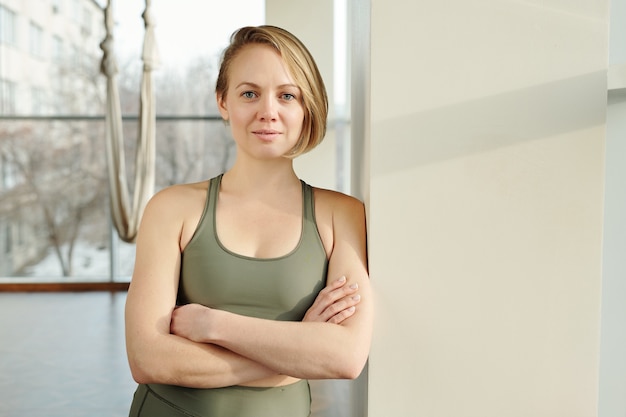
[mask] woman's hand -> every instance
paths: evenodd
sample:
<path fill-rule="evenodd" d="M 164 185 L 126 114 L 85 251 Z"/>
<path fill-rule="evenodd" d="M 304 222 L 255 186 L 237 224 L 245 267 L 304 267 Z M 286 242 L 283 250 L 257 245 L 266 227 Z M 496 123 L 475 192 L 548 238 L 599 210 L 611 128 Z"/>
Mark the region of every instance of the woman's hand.
<path fill-rule="evenodd" d="M 199 304 L 187 304 L 176 308 L 172 311 L 170 326 L 170 333 L 187 339 L 195 342 L 206 343 L 210 322 L 209 318 L 211 309 Z"/>
<path fill-rule="evenodd" d="M 353 315 L 360 300 L 360 295 L 356 294 L 358 290 L 358 284 L 347 285 L 346 277 L 341 277 L 320 291 L 313 304 L 307 311 L 302 321 L 305 322 L 326 322 L 339 324 Z"/>

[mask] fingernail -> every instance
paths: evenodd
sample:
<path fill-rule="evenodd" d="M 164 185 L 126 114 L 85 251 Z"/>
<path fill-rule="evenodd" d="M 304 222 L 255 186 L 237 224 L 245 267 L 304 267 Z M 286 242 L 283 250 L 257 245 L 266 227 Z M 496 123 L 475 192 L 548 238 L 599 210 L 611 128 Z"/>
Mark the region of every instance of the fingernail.
<path fill-rule="evenodd" d="M 359 296 L 358 294 L 354 296 L 351 298 L 355 301 L 359 301 L 361 297 L 360 298 L 360 294 Z"/>
<path fill-rule="evenodd" d="M 345 282 L 346 278 L 347 277 L 343 276 L 337 280 L 340 282 Z"/>
<path fill-rule="evenodd" d="M 358 284 L 356 283 L 352 284 L 349 286 L 351 289 L 356 289 L 358 288 Z"/>

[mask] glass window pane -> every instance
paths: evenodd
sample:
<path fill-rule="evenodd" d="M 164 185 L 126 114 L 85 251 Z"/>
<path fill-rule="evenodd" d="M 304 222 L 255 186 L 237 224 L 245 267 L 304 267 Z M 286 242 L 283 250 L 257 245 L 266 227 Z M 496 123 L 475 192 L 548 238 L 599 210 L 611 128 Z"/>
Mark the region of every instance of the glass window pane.
<path fill-rule="evenodd" d="M 0 68 L 0 232 L 0 282 L 129 281 L 134 265 L 134 244 L 121 242 L 111 226 L 104 138 L 105 77 L 100 73 L 101 43 L 104 37 L 103 14 L 94 0 L 72 0 L 73 7 L 65 8 L 55 1 L 45 17 L 41 8 L 21 8 L 14 12 L 0 5 L 0 46 L 4 63 Z M 214 7 L 187 0 L 181 0 L 174 5 L 161 1 L 154 6 L 162 65 L 153 73 L 157 107 L 156 151 L 157 155 L 156 190 L 177 183 L 203 180 L 222 172 L 232 163 L 234 145 L 225 126 L 218 117 L 213 91 L 220 52 L 233 30 L 245 24 L 262 24 L 263 18 L 263 0 L 247 0 L 251 6 L 224 25 L 206 24 L 198 15 L 213 16 Z M 118 60 L 118 84 L 122 107 L 128 184 L 132 194 L 141 69 L 141 47 L 143 40 L 143 2 L 116 2 L 115 48 Z M 16 43 L 17 30 L 25 37 Z"/>
<path fill-rule="evenodd" d="M 0 152 L 2 156 L 4 184 L 12 184 L 0 190 L 0 231 L 4 236 L 0 237 L 1 250 L 4 254 L 0 260 L 0 272 L 4 276 L 47 278 L 54 279 L 73 277 L 88 280 L 109 280 L 109 264 L 97 265 L 97 259 L 108 251 L 109 229 L 105 162 L 103 158 L 103 123 L 46 121 L 40 122 L 4 121 L 0 137 Z"/>

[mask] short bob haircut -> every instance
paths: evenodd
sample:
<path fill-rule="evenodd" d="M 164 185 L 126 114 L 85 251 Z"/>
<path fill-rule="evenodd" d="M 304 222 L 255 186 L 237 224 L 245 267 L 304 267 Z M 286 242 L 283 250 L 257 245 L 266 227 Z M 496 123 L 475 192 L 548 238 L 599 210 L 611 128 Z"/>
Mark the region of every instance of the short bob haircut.
<path fill-rule="evenodd" d="M 324 83 L 314 59 L 302 42 L 289 32 L 279 27 L 265 25 L 256 27 L 244 27 L 236 31 L 231 35 L 230 44 L 225 50 L 223 54 L 215 90 L 217 97 L 225 97 L 229 86 L 228 73 L 233 60 L 244 47 L 254 44 L 267 45 L 275 49 L 284 61 L 296 84 L 300 88 L 302 95 L 302 104 L 304 108 L 304 119 L 300 138 L 292 150 L 284 156 L 293 158 L 311 150 L 321 143 L 326 133 L 328 110 L 328 98 Z"/>

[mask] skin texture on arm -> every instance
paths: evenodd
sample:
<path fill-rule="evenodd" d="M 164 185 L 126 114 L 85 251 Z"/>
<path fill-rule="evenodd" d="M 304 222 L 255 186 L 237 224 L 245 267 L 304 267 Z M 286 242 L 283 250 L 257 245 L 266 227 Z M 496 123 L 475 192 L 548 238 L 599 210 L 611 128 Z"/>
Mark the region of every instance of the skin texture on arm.
<path fill-rule="evenodd" d="M 186 227 L 196 228 L 197 219 L 188 216 L 189 207 L 202 202 L 206 191 L 206 182 L 196 185 L 171 187 L 155 195 L 146 208 L 138 234 L 136 262 L 126 304 L 126 341 L 128 358 L 133 378 L 140 383 L 161 383 L 201 388 L 220 387 L 244 383 L 277 374 L 263 365 L 216 345 L 195 343 L 185 338 L 170 334 L 171 313 L 175 306 L 180 268 L 180 238 Z"/>
<path fill-rule="evenodd" d="M 183 306 L 172 314 L 172 332 L 195 341 L 221 346 L 267 367 L 278 373 L 298 378 L 316 379 L 337 378 L 353 379 L 359 375 L 367 359 L 370 347 L 373 317 L 373 300 L 367 271 L 365 217 L 362 203 L 348 196 L 320 189 L 316 194 L 316 202 L 322 209 L 317 224 L 323 224 L 332 229 L 332 250 L 329 261 L 328 277 L 345 276 L 347 280 L 346 288 L 354 291 L 357 286 L 361 301 L 352 315 L 339 324 L 316 322 L 283 322 L 246 317 L 196 305 Z"/>

